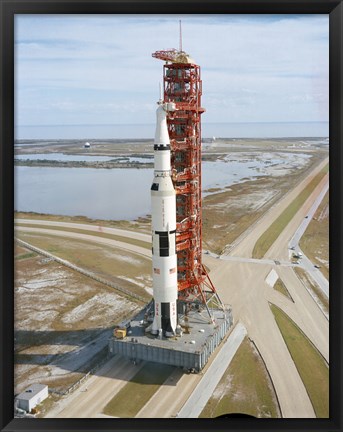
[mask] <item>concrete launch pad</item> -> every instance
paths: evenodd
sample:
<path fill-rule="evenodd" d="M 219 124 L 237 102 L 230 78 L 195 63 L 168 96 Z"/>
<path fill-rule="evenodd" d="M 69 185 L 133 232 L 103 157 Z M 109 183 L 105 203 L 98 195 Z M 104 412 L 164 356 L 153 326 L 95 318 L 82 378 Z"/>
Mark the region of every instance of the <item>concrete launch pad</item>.
<path fill-rule="evenodd" d="M 141 360 L 156 362 L 181 367 L 198 373 L 206 364 L 210 356 L 223 339 L 230 329 L 233 322 L 231 310 L 212 310 L 214 322 L 211 321 L 206 310 L 200 312 L 196 310 L 189 311 L 186 317 L 179 318 L 179 323 L 182 329 L 182 335 L 169 338 L 151 335 L 146 329 L 148 325 L 144 318 L 146 315 L 146 308 L 145 308 L 131 320 L 131 326 L 128 330 L 127 336 L 123 339 L 118 339 L 114 337 L 110 338 L 109 343 L 109 351 L 112 355 L 119 354 L 130 359 L 135 362 Z"/>

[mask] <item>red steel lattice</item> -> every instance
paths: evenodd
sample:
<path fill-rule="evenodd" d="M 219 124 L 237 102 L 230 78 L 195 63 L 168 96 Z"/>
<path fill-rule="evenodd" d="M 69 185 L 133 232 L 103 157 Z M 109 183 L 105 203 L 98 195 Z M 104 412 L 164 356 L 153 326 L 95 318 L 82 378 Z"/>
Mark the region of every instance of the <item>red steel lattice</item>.
<path fill-rule="evenodd" d="M 208 302 L 214 295 L 222 306 L 221 302 L 202 262 L 202 212 L 201 183 L 201 115 L 205 110 L 201 107 L 202 83 L 200 76 L 200 66 L 193 63 L 176 62 L 178 52 L 175 50 L 154 52 L 153 57 L 168 61 L 164 66 L 163 80 L 164 84 L 164 102 L 174 102 L 176 106 L 176 111 L 168 113 L 167 121 L 172 153 L 171 158 L 172 176 L 176 192 L 176 218 L 177 222 L 176 233 L 176 245 L 178 264 L 178 282 L 179 300 L 190 302 L 199 301 L 207 306 Z"/>

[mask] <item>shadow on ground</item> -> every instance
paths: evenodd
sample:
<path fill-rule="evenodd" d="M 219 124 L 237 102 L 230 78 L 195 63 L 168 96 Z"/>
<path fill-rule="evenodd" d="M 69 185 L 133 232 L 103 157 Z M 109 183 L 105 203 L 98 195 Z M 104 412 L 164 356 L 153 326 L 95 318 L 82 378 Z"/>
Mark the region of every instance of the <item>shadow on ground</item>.
<path fill-rule="evenodd" d="M 16 365 L 28 365 L 46 367 L 50 366 L 74 373 L 87 373 L 97 364 L 103 360 L 105 360 L 108 353 L 107 349 L 108 339 L 112 336 L 113 327 L 109 328 L 103 329 L 96 328 L 83 330 L 57 331 L 42 331 L 18 330 L 14 332 L 15 351 L 14 356 L 14 361 Z M 107 377 L 113 376 L 113 369 L 103 371 L 101 367 L 92 373 L 95 375 Z M 176 379 L 172 381 L 167 380 L 166 385 L 176 385 L 177 381 Z M 154 383 L 154 378 L 152 374 L 149 384 L 160 384 L 157 379 Z M 140 364 L 137 364 L 137 373 L 140 368 Z M 129 381 L 135 382 L 135 377 Z"/>

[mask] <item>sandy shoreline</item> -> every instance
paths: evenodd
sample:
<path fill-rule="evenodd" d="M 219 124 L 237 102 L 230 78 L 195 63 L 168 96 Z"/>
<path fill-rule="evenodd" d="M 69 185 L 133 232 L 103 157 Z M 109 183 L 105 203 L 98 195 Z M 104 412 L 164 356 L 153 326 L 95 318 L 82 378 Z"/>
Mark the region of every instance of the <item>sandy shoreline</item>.
<path fill-rule="evenodd" d="M 46 167 L 120 169 L 124 168 L 153 169 L 153 140 L 113 140 L 91 141 L 91 148 L 84 148 L 84 141 L 78 140 L 21 140 L 16 142 L 15 149 L 15 156 L 20 156 L 36 154 L 49 154 L 61 153 L 66 156 L 70 155 L 84 157 L 90 156 L 95 157 L 100 156 L 113 157 L 113 160 L 105 161 L 92 161 L 82 160 L 78 161 L 38 159 L 34 160 L 24 159 L 15 159 L 15 166 Z M 280 139 L 219 139 L 202 143 L 202 161 L 213 161 L 222 160 L 226 155 L 234 153 L 236 155 L 242 152 L 256 152 L 257 154 L 262 152 L 309 153 L 320 151 L 328 152 L 328 143 L 322 138 L 299 138 L 293 139 L 284 138 Z M 146 161 L 123 161 L 118 158 L 146 158 Z"/>

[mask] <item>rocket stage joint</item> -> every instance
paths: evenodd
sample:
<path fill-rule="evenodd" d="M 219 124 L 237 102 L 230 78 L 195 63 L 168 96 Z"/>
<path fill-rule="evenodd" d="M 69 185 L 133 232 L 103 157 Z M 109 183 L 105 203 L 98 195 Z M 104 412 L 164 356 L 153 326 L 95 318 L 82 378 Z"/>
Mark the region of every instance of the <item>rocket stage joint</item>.
<path fill-rule="evenodd" d="M 154 311 L 154 317 L 151 329 L 151 334 L 169 337 L 175 335 L 177 324 L 177 299 L 178 295 L 176 241 L 176 195 L 171 176 L 171 159 L 170 142 L 167 124 L 167 113 L 175 110 L 175 104 L 159 102 L 156 112 L 156 128 L 154 144 L 154 177 L 151 192 L 152 236 L 152 264 Z"/>

